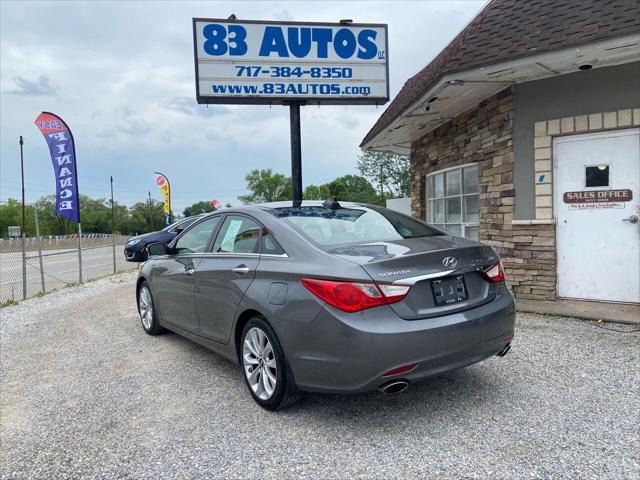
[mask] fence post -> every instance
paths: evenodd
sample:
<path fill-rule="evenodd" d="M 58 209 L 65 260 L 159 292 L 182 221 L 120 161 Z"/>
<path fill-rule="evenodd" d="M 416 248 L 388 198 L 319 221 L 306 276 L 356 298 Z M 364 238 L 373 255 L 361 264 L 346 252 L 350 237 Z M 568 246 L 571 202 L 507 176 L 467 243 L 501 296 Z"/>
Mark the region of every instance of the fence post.
<path fill-rule="evenodd" d="M 38 248 L 39 265 L 40 271 L 41 283 L 42 293 L 46 292 L 44 275 L 42 253 L 41 242 L 41 238 L 40 234 L 39 225 L 38 212 L 34 205 L 34 212 L 35 224 L 36 236 Z"/>
<path fill-rule="evenodd" d="M 27 287 L 26 276 L 27 278 L 26 269 L 26 240 L 24 231 L 23 230 L 21 239 L 22 261 L 22 270 L 23 296 L 23 300 L 27 300 Z"/>

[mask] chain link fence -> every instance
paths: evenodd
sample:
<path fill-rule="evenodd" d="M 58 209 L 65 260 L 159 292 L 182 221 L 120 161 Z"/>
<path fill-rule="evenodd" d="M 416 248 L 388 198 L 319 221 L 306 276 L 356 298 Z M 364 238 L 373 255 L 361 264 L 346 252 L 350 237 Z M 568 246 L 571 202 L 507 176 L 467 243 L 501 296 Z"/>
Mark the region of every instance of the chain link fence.
<path fill-rule="evenodd" d="M 0 304 L 27 298 L 72 284 L 80 283 L 80 263 L 78 245 L 78 235 L 68 235 L 64 236 L 26 237 L 23 255 L 22 238 L 0 238 Z M 121 235 L 101 234 L 82 234 L 82 282 L 118 272 L 137 269 L 138 263 L 126 262 L 123 252 L 124 245 L 130 237 Z M 115 244 L 115 263 L 114 260 L 114 242 Z M 22 281 L 26 276 L 26 282 Z"/>

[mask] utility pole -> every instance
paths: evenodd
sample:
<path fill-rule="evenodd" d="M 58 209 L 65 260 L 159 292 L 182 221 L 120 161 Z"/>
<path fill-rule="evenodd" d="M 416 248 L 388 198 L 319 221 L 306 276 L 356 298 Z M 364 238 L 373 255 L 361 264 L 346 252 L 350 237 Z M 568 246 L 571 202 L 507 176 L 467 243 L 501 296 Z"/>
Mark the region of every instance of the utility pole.
<path fill-rule="evenodd" d="M 148 191 L 148 197 L 149 211 L 149 215 L 151 231 L 153 231 L 154 227 L 153 226 L 153 222 L 152 205 L 150 191 Z"/>
<path fill-rule="evenodd" d="M 381 164 L 380 169 L 380 180 L 379 178 L 380 184 L 380 194 L 381 200 L 383 197 L 383 193 L 384 195 L 383 188 L 383 167 Z"/>
<path fill-rule="evenodd" d="M 26 227 L 25 212 L 25 199 L 24 176 L 23 146 L 23 137 L 19 136 L 20 151 L 21 173 L 22 208 L 22 223 L 21 225 L 22 253 L 23 299 L 27 298 L 26 269 L 26 242 L 25 231 Z"/>
<path fill-rule="evenodd" d="M 115 210 L 113 192 L 113 178 L 114 177 L 110 176 L 110 184 L 111 202 L 112 224 L 112 242 L 113 264 L 113 273 L 116 274 L 116 260 L 115 237 Z"/>

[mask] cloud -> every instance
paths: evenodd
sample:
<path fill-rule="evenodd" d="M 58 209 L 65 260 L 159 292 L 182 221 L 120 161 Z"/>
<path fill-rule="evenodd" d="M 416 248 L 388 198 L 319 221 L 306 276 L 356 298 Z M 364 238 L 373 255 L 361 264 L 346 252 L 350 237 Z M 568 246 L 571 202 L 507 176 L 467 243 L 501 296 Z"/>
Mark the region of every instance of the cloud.
<path fill-rule="evenodd" d="M 353 130 L 357 128 L 359 124 L 357 119 L 350 116 L 344 115 L 339 115 L 337 118 L 338 122 L 346 129 L 349 130 Z"/>
<path fill-rule="evenodd" d="M 14 90 L 7 92 L 12 94 L 28 96 L 55 96 L 58 88 L 51 85 L 49 77 L 45 75 L 41 75 L 36 82 L 21 76 L 16 76 L 14 80 L 18 88 L 17 90 Z"/>
<path fill-rule="evenodd" d="M 421 66 L 440 51 L 485 2 L 460 1 L 400 2 L 325 1 L 321 2 L 249 1 L 219 2 L 166 2 L 153 9 L 148 2 L 39 2 L 35 11 L 32 2 L 0 2 L 0 55 L 2 66 L 0 78 L 0 158 L 15 158 L 17 138 L 23 134 L 30 161 L 25 172 L 32 185 L 26 192 L 28 201 L 50 193 L 51 173 L 48 148 L 32 121 L 41 110 L 58 112 L 73 129 L 79 156 L 79 182 L 84 193 L 98 197 L 108 196 L 109 176 L 117 178 L 115 194 L 128 205 L 146 199 L 148 189 L 160 198 L 152 179 L 152 172 L 159 169 L 171 177 L 176 211 L 197 201 L 212 198 L 237 204 L 236 196 L 246 193 L 244 174 L 255 168 L 268 168 L 290 175 L 289 110 L 283 105 L 197 105 L 194 93 L 194 66 L 191 18 L 209 16 L 226 18 L 232 11 L 241 19 L 270 19 L 332 22 L 345 18 L 375 23 L 389 23 L 391 97 Z M 303 184 L 321 184 L 355 171 L 359 143 L 386 106 L 309 106 L 302 108 Z M 0 200 L 20 196 L 20 162 L 0 161 Z M 67 28 L 50 29 L 52 24 L 64 24 Z"/>
<path fill-rule="evenodd" d="M 229 113 L 229 108 L 222 106 L 199 105 L 196 101 L 194 97 L 178 96 L 171 99 L 166 103 L 162 105 L 164 108 L 189 115 L 200 116 L 198 117 L 209 118 L 219 115 Z"/>
<path fill-rule="evenodd" d="M 273 14 L 275 20 L 284 21 L 293 21 L 294 19 L 289 10 L 285 8 Z"/>

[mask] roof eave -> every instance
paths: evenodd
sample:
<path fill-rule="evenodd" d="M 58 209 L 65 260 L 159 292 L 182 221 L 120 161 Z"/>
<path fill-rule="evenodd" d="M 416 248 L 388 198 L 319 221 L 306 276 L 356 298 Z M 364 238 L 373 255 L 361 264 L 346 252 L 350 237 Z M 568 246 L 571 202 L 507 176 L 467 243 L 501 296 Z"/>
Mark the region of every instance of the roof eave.
<path fill-rule="evenodd" d="M 589 64 L 595 68 L 599 68 L 640 61 L 640 33 L 636 33 L 568 47 L 539 54 L 534 54 L 469 70 L 444 75 L 407 107 L 399 112 L 396 116 L 370 138 L 366 137 L 360 145 L 360 149 L 410 155 L 412 142 L 510 85 L 557 76 L 578 71 L 580 65 Z"/>

